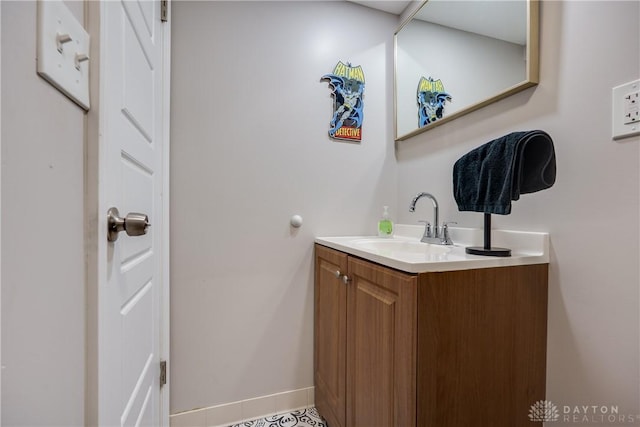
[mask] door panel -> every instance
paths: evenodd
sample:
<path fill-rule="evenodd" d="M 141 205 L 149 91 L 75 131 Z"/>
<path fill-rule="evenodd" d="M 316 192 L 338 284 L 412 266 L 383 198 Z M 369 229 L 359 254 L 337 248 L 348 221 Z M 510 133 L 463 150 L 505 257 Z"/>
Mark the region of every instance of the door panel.
<path fill-rule="evenodd" d="M 154 72 L 152 58 L 148 57 L 139 38 L 133 28 L 133 22 L 126 18 L 124 28 L 123 46 L 124 58 L 124 100 L 122 110 L 129 119 L 138 129 L 143 137 L 150 143 L 154 139 L 153 130 Z M 146 32 L 139 29 L 140 33 L 144 36 Z"/>
<path fill-rule="evenodd" d="M 119 197 L 121 199 L 118 207 L 122 216 L 129 212 L 139 212 L 148 214 L 153 211 L 154 206 L 153 193 L 155 184 L 153 172 L 142 166 L 126 153 L 122 153 L 119 173 L 123 179 Z M 130 238 L 125 235 L 118 239 L 117 244 L 120 250 L 121 256 L 122 270 L 131 270 L 132 264 L 138 264 L 152 254 L 154 233 L 150 232 L 146 235 Z M 150 215 L 150 221 L 153 227 L 153 220 Z"/>
<path fill-rule="evenodd" d="M 101 164 L 100 202 L 103 214 L 112 206 L 118 208 L 122 217 L 133 211 L 148 214 L 151 225 L 146 235 L 133 237 L 121 232 L 117 241 L 107 243 L 105 238 L 105 274 L 101 279 L 99 299 L 99 425 L 161 425 L 159 376 L 162 279 L 161 253 L 163 216 L 162 195 L 163 178 L 162 127 L 163 101 L 161 25 L 156 1 L 101 1 L 101 84 L 100 101 L 101 153 L 105 160 Z"/>

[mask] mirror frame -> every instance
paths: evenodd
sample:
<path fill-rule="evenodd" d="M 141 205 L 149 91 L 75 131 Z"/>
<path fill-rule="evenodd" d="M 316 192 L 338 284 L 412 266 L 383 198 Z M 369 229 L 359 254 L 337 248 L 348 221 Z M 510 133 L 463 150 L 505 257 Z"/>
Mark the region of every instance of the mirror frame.
<path fill-rule="evenodd" d="M 402 135 L 398 135 L 398 120 L 397 116 L 398 110 L 397 103 L 398 83 L 397 42 L 398 34 L 430 0 L 423 0 L 416 10 L 407 17 L 394 34 L 394 127 L 395 141 L 403 141 L 438 126 L 451 121 L 462 116 L 535 85 L 539 84 L 539 0 L 527 0 L 527 5 L 526 64 L 526 76 L 525 80 L 474 104 L 468 106 L 423 127 Z"/>

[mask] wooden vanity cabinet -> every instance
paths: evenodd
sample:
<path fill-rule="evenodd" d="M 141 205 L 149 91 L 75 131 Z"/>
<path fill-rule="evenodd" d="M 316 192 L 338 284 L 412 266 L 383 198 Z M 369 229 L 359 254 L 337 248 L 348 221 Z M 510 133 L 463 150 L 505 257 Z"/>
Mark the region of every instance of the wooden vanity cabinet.
<path fill-rule="evenodd" d="M 530 427 L 543 424 L 530 421 L 528 416 L 531 405 L 545 398 L 547 292 L 547 264 L 414 274 L 401 272 L 316 244 L 315 253 L 315 322 L 314 333 L 315 355 L 315 405 L 330 427 Z"/>

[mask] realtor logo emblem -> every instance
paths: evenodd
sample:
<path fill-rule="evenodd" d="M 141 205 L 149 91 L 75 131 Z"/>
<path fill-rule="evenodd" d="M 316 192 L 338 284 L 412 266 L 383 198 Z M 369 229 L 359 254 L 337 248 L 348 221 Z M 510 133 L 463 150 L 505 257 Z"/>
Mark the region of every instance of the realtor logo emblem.
<path fill-rule="evenodd" d="M 550 401 L 545 400 L 541 400 L 536 402 L 530 407 L 528 418 L 533 422 L 550 422 L 557 421 L 560 415 L 556 406 Z"/>

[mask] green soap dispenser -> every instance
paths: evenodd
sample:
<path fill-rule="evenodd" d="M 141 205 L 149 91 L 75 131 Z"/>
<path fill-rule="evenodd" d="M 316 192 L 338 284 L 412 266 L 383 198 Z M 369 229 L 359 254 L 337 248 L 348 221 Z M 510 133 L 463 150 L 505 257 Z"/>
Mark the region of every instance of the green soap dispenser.
<path fill-rule="evenodd" d="M 392 237 L 394 229 L 393 228 L 393 223 L 390 217 L 388 210 L 388 206 L 384 206 L 384 210 L 382 216 L 382 217 L 378 223 L 378 236 L 383 237 Z"/>

